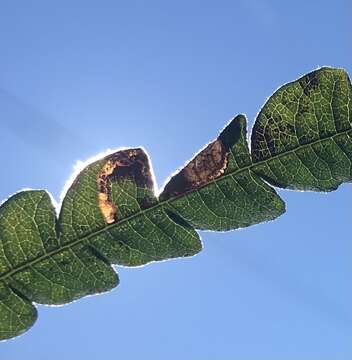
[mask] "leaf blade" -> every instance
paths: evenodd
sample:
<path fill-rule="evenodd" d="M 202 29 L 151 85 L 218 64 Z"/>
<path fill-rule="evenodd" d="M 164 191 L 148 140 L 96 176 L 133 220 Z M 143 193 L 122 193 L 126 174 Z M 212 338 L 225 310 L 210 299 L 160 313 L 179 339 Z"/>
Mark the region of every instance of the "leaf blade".
<path fill-rule="evenodd" d="M 332 191 L 336 189 L 341 183 L 351 181 L 352 175 L 351 167 L 352 143 L 352 95 L 351 84 L 346 71 L 325 67 L 310 73 L 295 81 L 285 85 L 276 91 L 269 99 L 260 112 L 252 132 L 252 151 L 254 160 L 257 165 L 254 171 L 272 184 L 279 187 L 301 190 Z"/>
<path fill-rule="evenodd" d="M 247 142 L 246 119 L 244 115 L 238 115 L 231 121 L 214 141 L 198 154 L 178 173 L 172 177 L 160 196 L 162 200 L 169 200 L 169 207 L 189 222 L 197 229 L 204 230 L 226 231 L 248 226 L 265 221 L 273 220 L 285 212 L 285 205 L 273 188 L 269 186 L 251 170 L 252 166 L 252 161 Z M 216 150 L 225 152 L 226 160 L 226 165 L 218 176 L 208 175 L 207 163 L 215 162 L 207 160 L 212 156 L 218 159 L 218 154 L 213 155 L 214 145 L 219 143 L 223 145 Z M 204 171 L 208 176 L 207 181 L 201 182 Z"/>

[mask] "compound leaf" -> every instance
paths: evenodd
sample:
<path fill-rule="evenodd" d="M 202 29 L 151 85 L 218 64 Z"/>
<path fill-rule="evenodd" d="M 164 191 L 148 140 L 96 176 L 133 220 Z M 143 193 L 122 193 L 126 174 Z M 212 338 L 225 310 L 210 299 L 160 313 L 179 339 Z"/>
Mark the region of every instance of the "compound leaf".
<path fill-rule="evenodd" d="M 277 90 L 268 100 L 258 115 L 252 133 L 251 152 L 247 140 L 246 117 L 239 114 L 229 123 L 216 139 L 199 152 L 190 162 L 168 181 L 161 193 L 157 196 L 149 160 L 143 149 L 137 148 L 118 151 L 88 165 L 79 174 L 67 192 L 58 217 L 47 192 L 39 190 L 20 191 L 0 206 L 0 339 L 7 339 L 23 333 L 36 321 L 37 313 L 34 304 L 63 304 L 87 295 L 105 292 L 117 286 L 119 279 L 111 265 L 137 266 L 154 261 L 195 255 L 203 248 L 197 230 L 225 231 L 275 219 L 285 211 L 285 205 L 272 186 L 303 190 L 332 191 L 341 184 L 352 180 L 352 103 L 351 82 L 342 69 L 320 68 Z"/>

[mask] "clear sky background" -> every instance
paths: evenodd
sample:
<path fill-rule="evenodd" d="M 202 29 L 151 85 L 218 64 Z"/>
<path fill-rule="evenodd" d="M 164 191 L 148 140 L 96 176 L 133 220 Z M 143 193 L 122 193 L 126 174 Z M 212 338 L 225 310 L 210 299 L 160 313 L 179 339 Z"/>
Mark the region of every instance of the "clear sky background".
<path fill-rule="evenodd" d="M 246 113 L 251 127 L 256 114 L 268 96 L 279 86 L 323 65 L 343 67 L 352 75 L 351 26 L 352 6 L 350 0 L 320 1 L 269 1 L 261 0 L 223 1 L 30 1 L 0 0 L 0 161 L 1 167 L 0 198 L 4 199 L 24 187 L 48 189 L 57 199 L 77 160 L 84 160 L 108 148 L 143 145 L 150 154 L 159 186 L 174 171 L 216 135 L 236 113 Z M 350 183 L 329 194 L 279 191 L 287 205 L 287 213 L 275 221 L 228 233 L 201 233 L 205 249 L 196 257 L 152 264 L 138 269 L 119 268 L 121 286 L 107 294 L 85 298 L 67 306 L 51 308 L 39 305 L 39 319 L 31 330 L 17 339 L 0 344 L 0 360 L 99 360 L 218 360 L 352 360 L 352 267 L 351 210 L 352 188 Z"/>

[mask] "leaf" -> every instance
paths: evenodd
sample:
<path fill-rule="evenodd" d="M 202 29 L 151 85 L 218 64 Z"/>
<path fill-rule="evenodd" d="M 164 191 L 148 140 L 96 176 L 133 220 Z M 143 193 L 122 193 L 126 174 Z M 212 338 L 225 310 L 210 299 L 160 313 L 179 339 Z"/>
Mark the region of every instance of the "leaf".
<path fill-rule="evenodd" d="M 254 162 L 258 165 L 254 167 L 255 172 L 272 184 L 280 187 L 301 190 L 331 191 L 336 189 L 341 183 L 351 181 L 352 173 L 351 163 L 352 155 L 352 131 L 351 127 L 352 119 L 352 105 L 351 84 L 346 72 L 340 69 L 323 68 L 310 73 L 294 82 L 285 85 L 273 94 L 260 112 L 253 129 L 252 136 L 252 151 Z"/>
<path fill-rule="evenodd" d="M 10 198 L 0 206 L 0 339 L 7 339 L 23 333 L 35 322 L 37 315 L 33 302 L 41 304 L 63 304 L 87 295 L 107 291 L 117 286 L 119 279 L 111 264 L 134 266 L 171 258 L 191 256 L 199 252 L 202 246 L 196 229 L 225 231 L 275 219 L 285 211 L 284 203 L 270 184 L 278 187 L 305 190 L 332 191 L 344 182 L 352 181 L 352 106 L 351 85 L 346 73 L 341 69 L 321 68 L 277 90 L 268 100 L 260 112 L 253 128 L 250 153 L 248 148 L 245 117 L 239 114 L 228 124 L 218 137 L 201 151 L 182 169 L 170 179 L 158 197 L 154 191 L 155 186 L 148 157 L 141 148 L 122 150 L 107 156 L 87 166 L 75 179 L 64 198 L 58 218 L 48 193 L 39 190 L 21 191 Z"/>
<path fill-rule="evenodd" d="M 252 162 L 246 138 L 246 118 L 242 115 L 237 115 L 221 133 L 218 138 L 211 143 L 183 168 L 180 172 L 173 176 L 160 195 L 162 201 L 167 200 L 167 208 L 181 216 L 193 226 L 198 229 L 224 231 L 239 228 L 274 219 L 282 214 L 285 210 L 285 205 L 274 189 L 269 186 L 251 170 Z"/>

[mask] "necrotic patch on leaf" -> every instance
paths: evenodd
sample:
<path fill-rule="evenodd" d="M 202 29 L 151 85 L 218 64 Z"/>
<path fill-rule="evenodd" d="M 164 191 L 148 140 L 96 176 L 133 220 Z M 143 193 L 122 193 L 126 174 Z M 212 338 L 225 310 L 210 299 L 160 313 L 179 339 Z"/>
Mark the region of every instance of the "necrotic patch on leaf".
<path fill-rule="evenodd" d="M 98 204 L 104 218 L 107 223 L 111 223 L 115 221 L 115 217 L 117 210 L 117 205 L 109 201 L 109 197 L 111 190 L 111 183 L 108 177 L 111 175 L 118 164 L 113 162 L 114 161 L 109 160 L 103 167 L 97 178 L 97 183 L 99 191 L 98 196 Z"/>
<path fill-rule="evenodd" d="M 112 223 L 116 220 L 116 216 L 118 208 L 118 204 L 111 202 L 111 186 L 113 182 L 117 182 L 121 179 L 126 178 L 130 179 L 135 183 L 137 187 L 153 190 L 153 180 L 147 156 L 141 148 L 135 148 L 137 149 L 122 150 L 110 155 L 105 158 L 106 161 L 97 177 L 98 197 L 98 205 L 104 218 L 107 223 Z"/>
<path fill-rule="evenodd" d="M 175 175 L 165 187 L 161 197 L 163 200 L 180 195 L 198 188 L 221 176 L 224 172 L 227 166 L 228 159 L 228 151 L 222 141 L 218 138 L 211 143 L 184 167 L 179 173 Z"/>

